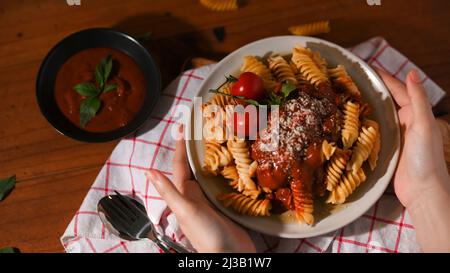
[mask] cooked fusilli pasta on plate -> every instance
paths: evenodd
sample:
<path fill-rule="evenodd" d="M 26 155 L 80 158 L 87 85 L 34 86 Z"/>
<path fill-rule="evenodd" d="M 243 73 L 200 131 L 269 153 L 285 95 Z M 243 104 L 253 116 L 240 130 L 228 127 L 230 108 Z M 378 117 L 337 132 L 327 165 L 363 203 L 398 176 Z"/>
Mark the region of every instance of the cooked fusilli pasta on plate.
<path fill-rule="evenodd" d="M 313 225 L 316 218 L 315 201 L 335 205 L 345 203 L 348 198 L 366 180 L 365 161 L 372 171 L 376 168 L 381 145 L 380 125 L 372 118 L 368 119 L 371 114 L 371 106 L 363 101 L 360 90 L 344 66 L 331 67 L 320 53 L 297 45 L 289 55 L 274 54 L 263 58 L 256 56 L 244 56 L 238 74 L 226 77 L 226 82 L 216 89 L 210 89 L 213 94 L 207 102 L 203 104 L 203 126 L 204 160 L 203 169 L 211 175 L 224 177 L 229 187 L 229 192 L 218 195 L 218 200 L 238 213 L 251 216 L 268 216 L 291 212 L 299 222 Z M 236 107 L 263 106 L 270 110 L 261 116 L 261 108 L 256 108 L 257 116 L 250 117 L 250 113 L 239 114 Z M 261 118 L 267 118 L 266 127 L 257 127 Z M 258 128 L 256 138 L 251 138 L 252 127 Z M 245 131 L 244 135 L 236 134 L 240 127 Z M 226 119 L 217 121 L 222 116 Z"/>

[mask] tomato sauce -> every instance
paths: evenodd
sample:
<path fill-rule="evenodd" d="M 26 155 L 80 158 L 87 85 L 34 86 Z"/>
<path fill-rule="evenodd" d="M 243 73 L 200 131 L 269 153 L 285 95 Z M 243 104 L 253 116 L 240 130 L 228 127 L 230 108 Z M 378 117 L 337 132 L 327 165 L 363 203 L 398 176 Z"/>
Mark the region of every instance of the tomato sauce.
<path fill-rule="evenodd" d="M 124 126 L 131 122 L 142 107 L 146 93 L 146 81 L 143 73 L 137 63 L 124 53 L 118 50 L 110 48 L 91 48 L 79 52 L 68 59 L 62 66 L 57 75 L 54 90 L 54 94 L 57 105 L 66 118 L 76 126 L 81 128 L 80 123 L 80 104 L 84 97 L 79 94 L 74 90 L 74 86 L 80 83 L 89 82 L 95 83 L 94 72 L 98 63 L 109 54 L 112 54 L 113 63 L 113 67 L 108 83 L 117 85 L 117 89 L 100 95 L 101 107 L 95 116 L 81 129 L 92 132 L 105 132 L 114 130 Z"/>
<path fill-rule="evenodd" d="M 280 106 L 278 120 L 279 128 L 277 132 L 279 136 L 278 145 L 275 150 L 262 149 L 272 140 L 271 133 L 271 122 L 269 118 L 268 126 L 252 145 L 252 157 L 258 164 L 256 173 L 259 185 L 273 191 L 267 194 L 267 198 L 272 200 L 273 212 L 278 213 L 294 209 L 294 200 L 293 191 L 322 195 L 325 190 L 323 162 L 321 148 L 323 140 L 336 141 L 339 129 L 340 115 L 338 111 L 334 92 L 326 87 L 319 88 L 319 93 L 307 86 L 299 90 L 297 96 Z"/>

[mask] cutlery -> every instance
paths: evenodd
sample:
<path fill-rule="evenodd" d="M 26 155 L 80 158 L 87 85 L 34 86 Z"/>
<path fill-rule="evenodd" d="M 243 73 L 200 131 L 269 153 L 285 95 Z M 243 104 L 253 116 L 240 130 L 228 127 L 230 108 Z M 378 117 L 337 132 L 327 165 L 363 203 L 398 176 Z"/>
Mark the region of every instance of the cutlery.
<path fill-rule="evenodd" d="M 121 238 L 130 241 L 148 238 L 157 244 L 164 253 L 171 253 L 170 248 L 171 249 L 179 253 L 187 253 L 191 252 L 184 247 L 172 241 L 172 239 L 164 235 L 159 235 L 148 217 L 144 206 L 136 200 L 127 196 L 125 196 L 116 191 L 115 190 L 116 195 L 108 195 L 104 197 L 98 202 L 97 209 L 101 220 L 110 231 Z"/>

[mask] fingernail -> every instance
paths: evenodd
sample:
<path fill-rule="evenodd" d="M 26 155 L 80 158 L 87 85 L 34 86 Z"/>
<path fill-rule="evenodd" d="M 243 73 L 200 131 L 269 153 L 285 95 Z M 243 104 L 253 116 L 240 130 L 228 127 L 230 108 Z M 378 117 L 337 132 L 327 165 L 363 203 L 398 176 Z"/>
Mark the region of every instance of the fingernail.
<path fill-rule="evenodd" d="M 180 140 L 184 138 L 184 125 L 182 124 L 180 124 L 178 128 L 178 139 Z"/>
<path fill-rule="evenodd" d="M 413 69 L 409 72 L 409 76 L 410 80 L 416 83 L 420 83 L 420 76 L 417 70 L 415 69 Z"/>

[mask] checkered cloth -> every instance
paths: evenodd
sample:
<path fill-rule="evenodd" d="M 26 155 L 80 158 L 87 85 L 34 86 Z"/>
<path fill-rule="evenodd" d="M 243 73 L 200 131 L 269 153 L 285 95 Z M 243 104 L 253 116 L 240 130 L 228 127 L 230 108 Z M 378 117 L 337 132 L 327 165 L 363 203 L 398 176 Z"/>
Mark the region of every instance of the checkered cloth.
<path fill-rule="evenodd" d="M 189 243 L 179 229 L 176 219 L 145 176 L 144 171 L 151 168 L 160 170 L 170 178 L 172 174 L 171 164 L 174 153 L 174 142 L 169 131 L 177 127 L 177 121 L 173 114 L 174 106 L 183 104 L 189 105 L 199 89 L 200 84 L 210 72 L 213 65 L 193 70 L 188 71 L 177 78 L 165 89 L 159 102 L 151 117 L 143 128 L 120 142 L 104 165 L 82 204 L 62 236 L 61 241 L 67 252 L 160 252 L 159 248 L 150 240 L 134 241 L 124 241 L 110 233 L 101 222 L 96 210 L 97 202 L 104 196 L 112 193 L 116 190 L 123 194 L 134 194 L 143 201 L 152 222 L 156 224 L 158 229 L 174 240 L 189 246 Z M 405 208 L 401 205 L 390 187 L 377 203 L 359 219 L 339 230 L 323 236 L 304 239 L 282 239 L 253 232 L 250 232 L 259 252 L 416 252 L 421 251 L 415 239 L 415 232 Z M 370 64 L 382 68 L 403 81 L 410 69 L 417 68 L 412 62 L 393 48 L 382 38 L 377 37 L 349 49 Z M 434 106 L 445 94 L 438 86 L 423 73 L 421 73 L 430 100 Z"/>

